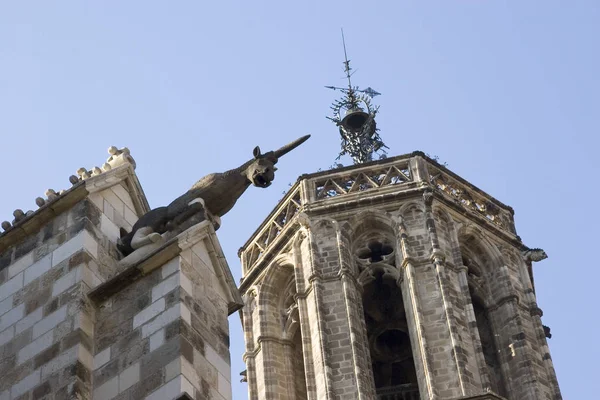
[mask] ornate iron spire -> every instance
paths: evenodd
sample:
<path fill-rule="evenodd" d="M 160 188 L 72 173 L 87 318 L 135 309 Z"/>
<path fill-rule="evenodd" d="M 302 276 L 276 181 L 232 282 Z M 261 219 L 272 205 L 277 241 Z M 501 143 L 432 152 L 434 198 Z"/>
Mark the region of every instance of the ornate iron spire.
<path fill-rule="evenodd" d="M 336 160 L 347 154 L 352 158 L 355 164 L 371 161 L 376 154 L 381 158 L 385 158 L 386 154 L 385 149 L 388 148 L 381 139 L 376 126 L 375 118 L 380 106 L 372 106 L 371 98 L 381 94 L 371 88 L 362 90 L 357 86 L 352 86 L 350 61 L 348 60 L 343 30 L 342 37 L 345 58 L 344 69 L 348 83 L 348 87 L 344 88 L 332 86 L 325 86 L 326 88 L 342 92 L 343 97 L 332 102 L 333 117 L 326 117 L 338 126 L 342 141 L 341 146 L 341 151 Z"/>

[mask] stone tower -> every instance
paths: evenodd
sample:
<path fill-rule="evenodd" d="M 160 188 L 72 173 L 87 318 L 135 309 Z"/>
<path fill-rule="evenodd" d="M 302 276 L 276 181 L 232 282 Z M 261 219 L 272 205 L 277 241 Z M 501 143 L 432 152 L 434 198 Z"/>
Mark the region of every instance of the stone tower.
<path fill-rule="evenodd" d="M 246 346 L 247 379 L 250 399 L 379 399 L 383 400 L 450 399 L 496 399 L 533 400 L 562 398 L 559 389 L 535 295 L 531 263 L 547 257 L 541 249 L 529 249 L 516 234 L 512 209 L 419 152 L 407 155 L 301 176 L 285 197 L 240 250 L 243 276 L 240 287 L 245 307 L 241 310 Z"/>
<path fill-rule="evenodd" d="M 116 247 L 121 228 L 130 231 L 138 219 L 150 209 L 134 171 L 135 163 L 128 150 L 112 148 L 108 150 L 111 155 L 102 168 L 79 169 L 79 177 L 71 176 L 72 188 L 58 193 L 49 189 L 46 198 L 36 199 L 39 209 L 25 213 L 17 209 L 14 222 L 2 222 L 3 232 L 0 236 L 0 400 L 52 400 L 72 399 L 117 400 L 231 399 L 228 316 L 240 308 L 242 301 L 224 257 L 212 223 L 207 220 L 188 227 L 164 243 L 154 243 L 123 259 Z"/>

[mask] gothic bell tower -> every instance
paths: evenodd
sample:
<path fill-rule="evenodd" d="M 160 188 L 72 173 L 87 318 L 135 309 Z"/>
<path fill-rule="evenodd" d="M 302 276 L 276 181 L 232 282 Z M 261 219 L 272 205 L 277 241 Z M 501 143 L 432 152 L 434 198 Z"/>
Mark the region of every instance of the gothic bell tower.
<path fill-rule="evenodd" d="M 536 300 L 531 263 L 547 258 L 542 249 L 529 249 L 516 234 L 513 209 L 477 188 L 421 152 L 376 160 L 372 156 L 385 147 L 377 134 L 374 118 L 377 111 L 361 94 L 378 94 L 370 88 L 362 91 L 350 84 L 349 62 L 344 62 L 350 86 L 341 90 L 346 97 L 334 104 L 334 120 L 342 138 L 342 154 L 350 154 L 356 165 L 301 176 L 239 252 L 243 275 L 240 287 L 245 305 L 241 312 L 246 344 L 245 357 L 249 399 L 361 399 L 365 400 L 502 399 L 521 400 L 562 399 Z"/>
<path fill-rule="evenodd" d="M 242 314 L 246 345 L 245 358 L 250 399 L 500 399 L 561 399 L 533 287 L 530 262 L 546 258 L 542 250 L 528 248 L 516 234 L 512 209 L 472 185 L 418 151 L 408 155 L 302 176 L 240 251 L 243 273 L 241 288 L 245 304 Z"/>

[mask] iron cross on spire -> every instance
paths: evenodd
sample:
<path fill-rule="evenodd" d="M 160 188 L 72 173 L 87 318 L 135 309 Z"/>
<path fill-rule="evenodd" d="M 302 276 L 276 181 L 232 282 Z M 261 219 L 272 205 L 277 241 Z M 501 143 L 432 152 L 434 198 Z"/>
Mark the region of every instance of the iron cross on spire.
<path fill-rule="evenodd" d="M 340 153 L 337 157 L 337 161 L 344 155 L 348 154 L 356 164 L 372 161 L 374 155 L 378 154 L 380 158 L 384 158 L 386 154 L 385 150 L 387 147 L 380 138 L 375 120 L 379 107 L 371 105 L 371 98 L 381 94 L 370 87 L 363 90 L 351 84 L 352 70 L 347 55 L 344 34 L 342 28 L 342 37 L 344 52 L 344 70 L 348 84 L 347 88 L 331 86 L 324 87 L 342 92 L 343 98 L 334 101 L 331 107 L 333 111 L 333 117 L 326 117 L 337 125 L 342 140 Z"/>

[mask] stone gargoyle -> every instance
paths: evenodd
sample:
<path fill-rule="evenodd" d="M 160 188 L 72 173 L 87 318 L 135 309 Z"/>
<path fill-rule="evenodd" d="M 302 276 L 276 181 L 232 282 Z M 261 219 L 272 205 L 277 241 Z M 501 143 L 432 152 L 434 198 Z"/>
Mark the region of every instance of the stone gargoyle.
<path fill-rule="evenodd" d="M 522 255 L 525 261 L 529 263 L 534 262 L 538 262 L 546 259 L 548 256 L 544 250 L 539 248 L 535 248 L 533 249 L 529 249 L 523 252 Z"/>
<path fill-rule="evenodd" d="M 163 240 L 163 233 L 175 231 L 187 221 L 194 217 L 194 223 L 209 219 L 218 227 L 221 217 L 231 210 L 237 201 L 250 185 L 262 188 L 269 187 L 274 178 L 275 165 L 281 157 L 307 140 L 311 135 L 306 135 L 279 149 L 262 154 L 258 145 L 253 152 L 254 157 L 237 168 L 221 173 L 210 174 L 200 179 L 184 194 L 173 201 L 167 206 L 156 208 L 143 215 L 133 226 L 131 232 L 121 229 L 121 237 L 118 241 L 117 247 L 125 257 L 143 246 Z"/>

